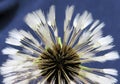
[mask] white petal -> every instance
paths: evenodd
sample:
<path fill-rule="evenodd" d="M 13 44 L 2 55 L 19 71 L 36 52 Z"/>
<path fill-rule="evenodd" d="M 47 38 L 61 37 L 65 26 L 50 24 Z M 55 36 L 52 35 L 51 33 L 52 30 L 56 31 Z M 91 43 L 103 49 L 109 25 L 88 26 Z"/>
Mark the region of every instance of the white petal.
<path fill-rule="evenodd" d="M 108 69 L 102 69 L 103 73 L 104 73 L 117 76 L 118 75 L 118 71 L 115 69 L 110 69 L 112 68 Z"/>
<path fill-rule="evenodd" d="M 17 53 L 19 50 L 16 49 L 11 47 L 8 47 L 2 50 L 3 55 L 4 54 L 9 54 L 13 55 Z"/>

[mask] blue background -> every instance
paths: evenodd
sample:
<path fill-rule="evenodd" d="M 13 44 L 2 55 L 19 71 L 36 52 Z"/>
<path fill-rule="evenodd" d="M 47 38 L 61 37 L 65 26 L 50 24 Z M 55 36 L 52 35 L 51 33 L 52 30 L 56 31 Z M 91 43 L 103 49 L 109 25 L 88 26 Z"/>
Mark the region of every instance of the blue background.
<path fill-rule="evenodd" d="M 27 13 L 41 8 L 43 11 L 48 12 L 48 10 L 51 5 L 55 5 L 56 7 L 56 15 L 57 25 L 59 29 L 60 33 L 58 34 L 62 35 L 63 25 L 65 10 L 66 6 L 69 5 L 75 5 L 75 11 L 74 15 L 79 12 L 81 13 L 85 10 L 87 10 L 92 13 L 94 19 L 98 19 L 101 21 L 105 22 L 106 26 L 103 29 L 104 36 L 105 35 L 112 35 L 114 39 L 114 45 L 117 45 L 112 49 L 114 50 L 118 50 L 116 51 L 120 52 L 120 0 L 0 0 L 0 51 L 7 46 L 4 42 L 6 37 L 8 36 L 8 31 L 9 31 L 15 28 L 20 29 L 30 30 L 23 20 L 25 16 Z M 96 67 L 111 67 L 116 68 L 119 72 L 120 70 L 120 60 L 115 60 L 117 61 L 113 61 L 107 62 L 103 64 L 94 64 L 91 66 Z M 0 53 L 0 66 L 7 58 L 7 56 L 2 55 L 1 51 Z M 117 84 L 120 84 L 120 75 L 116 78 L 119 80 Z M 2 84 L 2 76 L 0 76 L 0 84 Z"/>

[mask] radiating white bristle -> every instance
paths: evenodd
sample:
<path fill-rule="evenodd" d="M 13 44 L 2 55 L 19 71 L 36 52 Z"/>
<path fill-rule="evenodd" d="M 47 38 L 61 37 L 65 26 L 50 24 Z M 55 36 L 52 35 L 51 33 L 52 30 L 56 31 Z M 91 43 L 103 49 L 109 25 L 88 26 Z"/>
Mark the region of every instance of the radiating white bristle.
<path fill-rule="evenodd" d="M 5 43 L 12 45 L 18 46 L 22 45 L 20 41 L 16 39 L 9 37 L 10 38 L 6 38 Z"/>
<path fill-rule="evenodd" d="M 3 55 L 4 54 L 9 54 L 13 55 L 17 53 L 19 50 L 16 49 L 11 47 L 8 47 L 2 50 Z"/>
<path fill-rule="evenodd" d="M 43 24 L 46 24 L 46 21 L 44 13 L 43 14 L 42 10 L 37 10 L 36 13 L 41 20 Z"/>
<path fill-rule="evenodd" d="M 90 34 L 91 38 L 90 41 L 95 44 L 96 44 L 98 40 L 102 38 L 102 32 L 101 29 L 98 33 L 97 31 L 97 34 L 93 35 Z"/>
<path fill-rule="evenodd" d="M 5 84 L 13 84 L 14 83 L 14 79 L 18 78 L 17 77 L 17 75 L 13 75 L 15 76 L 11 76 L 4 79 L 3 82 Z"/>
<path fill-rule="evenodd" d="M 98 20 L 94 21 L 94 22 L 90 28 L 89 31 L 91 31 L 98 25 L 100 21 Z"/>
<path fill-rule="evenodd" d="M 119 59 L 119 55 L 118 52 L 114 51 L 111 52 L 106 54 L 105 53 L 104 58 L 107 60 L 114 60 Z"/>
<path fill-rule="evenodd" d="M 19 41 L 24 38 L 24 36 L 20 34 L 20 33 L 17 29 L 13 29 L 13 30 L 9 32 L 9 36 Z"/>
<path fill-rule="evenodd" d="M 81 44 L 87 41 L 88 41 L 88 40 L 90 37 L 90 32 L 88 30 L 87 32 L 83 32 L 83 33 L 79 39 L 78 44 Z"/>
<path fill-rule="evenodd" d="M 119 81 L 117 79 L 112 76 L 108 75 L 105 75 L 106 78 L 110 79 L 111 82 L 113 82 L 113 84 L 115 84 Z"/>
<path fill-rule="evenodd" d="M 119 55 L 118 52 L 114 51 L 113 51 L 109 53 L 108 53 L 103 56 L 102 56 L 91 58 L 92 60 L 100 62 L 106 62 L 106 61 L 119 59 Z"/>
<path fill-rule="evenodd" d="M 48 25 L 52 26 L 53 24 L 54 26 L 55 18 L 55 6 L 53 4 L 50 8 L 49 12 L 47 16 L 47 19 Z"/>
<path fill-rule="evenodd" d="M 26 80 L 23 80 L 18 83 L 15 84 L 29 84 L 30 80 L 28 79 L 24 79 Z"/>
<path fill-rule="evenodd" d="M 30 13 L 26 15 L 28 16 L 25 17 L 25 22 L 26 22 L 28 26 L 30 26 L 31 29 L 35 31 L 37 31 L 37 30 L 39 27 L 41 23 L 41 20 L 39 19 L 40 18 L 31 13 Z"/>
<path fill-rule="evenodd" d="M 70 83 L 71 84 L 77 84 L 75 82 L 71 80 Z"/>
<path fill-rule="evenodd" d="M 80 22 L 77 24 L 80 24 L 81 21 L 81 25 L 79 25 L 82 30 L 83 29 L 85 28 L 90 24 L 91 24 L 93 20 L 92 17 L 91 13 L 89 13 L 86 11 L 80 16 L 80 20 L 79 18 Z"/>
<path fill-rule="evenodd" d="M 98 51 L 102 51 L 110 49 L 114 47 L 114 45 L 110 45 L 106 46 L 102 46 L 96 49 Z"/>
<path fill-rule="evenodd" d="M 69 22 L 71 20 L 74 10 L 74 6 L 67 6 L 66 11 L 66 18 Z"/>
<path fill-rule="evenodd" d="M 19 60 L 23 61 L 28 60 L 26 58 L 21 56 L 15 55 L 9 55 L 9 59 L 10 58 L 14 60 Z"/>
<path fill-rule="evenodd" d="M 92 44 L 93 42 L 93 47 L 98 49 L 95 50 L 101 51 L 105 50 L 110 49 L 115 46 L 113 45 L 112 44 L 113 40 L 112 36 L 109 35 L 105 37 L 102 37 L 100 33 L 99 32 L 91 38 L 92 43 L 91 41 Z"/>
<path fill-rule="evenodd" d="M 78 21 L 80 16 L 79 12 L 75 17 L 73 22 L 73 26 L 76 27 L 77 27 Z"/>
<path fill-rule="evenodd" d="M 36 75 L 40 74 L 41 70 L 35 70 L 37 71 L 33 71 L 32 75 Z"/>
<path fill-rule="evenodd" d="M 95 56 L 95 54 L 90 52 L 89 52 L 85 54 L 80 57 L 81 58 L 91 58 Z"/>
<path fill-rule="evenodd" d="M 10 72 L 14 69 L 13 66 L 11 67 L 12 66 L 8 67 L 0 67 L 0 71 L 2 75 L 3 74 L 9 73 L 10 70 Z"/>
<path fill-rule="evenodd" d="M 108 35 L 108 36 L 102 38 L 97 41 L 102 45 L 107 45 L 113 42 L 113 40 L 112 36 Z"/>
<path fill-rule="evenodd" d="M 83 30 L 85 28 L 90 24 L 91 24 L 93 20 L 92 17 L 91 13 L 89 13 L 86 11 L 80 16 L 81 15 L 77 14 L 73 22 L 73 25 L 76 29 L 77 32 L 79 29 Z"/>
<path fill-rule="evenodd" d="M 104 73 L 117 76 L 118 75 L 118 71 L 115 69 L 110 69 L 112 68 L 108 69 L 102 69 L 103 73 Z"/>
<path fill-rule="evenodd" d="M 36 38 L 29 32 L 23 31 L 25 30 L 20 30 L 20 33 L 27 38 L 33 41 L 35 45 L 36 44 L 38 46 L 40 46 L 40 44 Z"/>
<path fill-rule="evenodd" d="M 71 21 L 74 10 L 74 6 L 67 6 L 65 14 L 64 27 L 64 31 L 66 31 L 66 30 L 70 25 L 70 21 Z"/>
<path fill-rule="evenodd" d="M 96 34 L 100 31 L 101 31 L 101 30 L 105 25 L 106 24 L 102 23 L 98 25 L 93 31 L 91 35 L 95 35 Z"/>
<path fill-rule="evenodd" d="M 116 81 L 112 78 L 109 78 L 107 77 L 94 74 L 93 73 L 85 72 L 86 77 L 91 80 L 91 81 L 96 82 L 100 84 L 114 84 L 118 81 Z"/>
<path fill-rule="evenodd" d="M 3 64 L 1 65 L 3 66 L 7 66 L 5 67 L 10 66 L 15 66 L 19 64 L 20 63 L 22 63 L 21 60 L 8 60 Z"/>
<path fill-rule="evenodd" d="M 9 36 L 10 37 L 6 38 L 5 43 L 12 45 L 18 46 L 22 45 L 20 41 L 25 37 L 20 33 L 20 31 L 16 29 L 13 29 L 13 30 L 9 32 Z"/>

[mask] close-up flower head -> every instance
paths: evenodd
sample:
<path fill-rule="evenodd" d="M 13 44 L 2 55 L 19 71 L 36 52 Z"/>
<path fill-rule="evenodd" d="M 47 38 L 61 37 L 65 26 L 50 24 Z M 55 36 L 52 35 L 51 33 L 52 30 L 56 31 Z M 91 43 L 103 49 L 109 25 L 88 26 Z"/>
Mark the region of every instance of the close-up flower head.
<path fill-rule="evenodd" d="M 14 29 L 9 32 L 9 35 L 7 39 L 6 37 L 5 43 L 7 43 L 9 47 L 4 48 L 2 51 L 3 54 L 8 55 L 8 59 L 4 62 L 0 68 L 0 74 L 4 77 L 3 82 L 5 84 L 116 84 L 118 80 L 117 80 L 116 76 L 118 75 L 118 70 L 110 67 L 101 68 L 88 66 L 86 65 L 92 63 L 96 63 L 98 62 L 102 64 L 107 61 L 114 61 L 118 59 L 119 55 L 117 51 L 114 51 L 110 50 L 114 47 L 113 43 L 113 39 L 112 36 L 108 35 L 107 36 L 103 36 L 102 28 L 106 25 L 102 22 L 98 20 L 93 20 L 92 15 L 92 14 L 87 11 L 85 11 L 82 13 L 77 13 L 74 17 L 73 15 L 75 6 L 67 6 L 66 10 L 65 11 L 65 18 L 63 23 L 63 28 L 58 28 L 57 25 L 56 18 L 55 7 L 56 6 L 52 5 L 49 10 L 47 14 L 46 14 L 40 9 L 27 14 L 24 19 L 26 24 L 33 30 L 31 31 L 27 31 L 20 29 Z M 59 34 L 59 29 L 63 30 L 62 35 L 61 37 Z M 104 51 L 109 50 L 109 53 Z"/>

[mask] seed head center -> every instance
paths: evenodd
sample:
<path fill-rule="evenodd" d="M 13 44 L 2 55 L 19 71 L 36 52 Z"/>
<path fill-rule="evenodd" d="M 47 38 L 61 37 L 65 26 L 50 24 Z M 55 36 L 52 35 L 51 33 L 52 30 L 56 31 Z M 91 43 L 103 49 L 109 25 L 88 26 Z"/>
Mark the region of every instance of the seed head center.
<path fill-rule="evenodd" d="M 69 79 L 73 79 L 72 76 L 73 75 L 78 74 L 79 71 L 77 70 L 80 70 L 80 63 L 81 65 L 80 59 L 76 52 L 75 51 L 75 50 L 70 47 L 66 45 L 62 45 L 62 47 L 58 44 L 55 45 L 51 48 L 49 48 L 44 52 L 40 55 L 39 59 L 38 64 L 39 69 L 43 71 L 41 72 L 42 76 L 43 76 L 47 77 L 49 73 L 51 73 L 50 77 L 49 76 L 48 81 L 49 81 L 53 80 L 51 79 L 52 77 L 56 77 L 56 81 L 58 81 L 59 80 L 58 75 L 60 75 L 60 78 L 65 79 L 63 80 L 68 81 L 67 77 L 68 78 L 69 76 Z"/>

